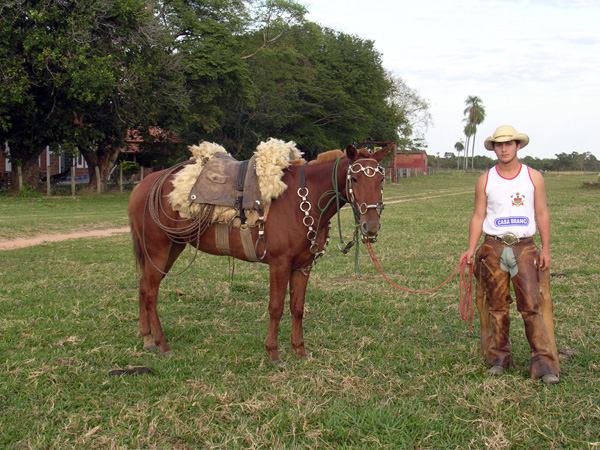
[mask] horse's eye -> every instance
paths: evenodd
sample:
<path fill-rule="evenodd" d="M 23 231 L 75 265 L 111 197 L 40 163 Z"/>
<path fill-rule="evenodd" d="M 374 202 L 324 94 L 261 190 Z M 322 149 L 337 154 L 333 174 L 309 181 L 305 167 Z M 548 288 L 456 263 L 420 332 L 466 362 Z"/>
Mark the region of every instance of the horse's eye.
<path fill-rule="evenodd" d="M 356 178 L 352 177 L 351 180 L 353 183 L 358 183 L 358 180 Z"/>

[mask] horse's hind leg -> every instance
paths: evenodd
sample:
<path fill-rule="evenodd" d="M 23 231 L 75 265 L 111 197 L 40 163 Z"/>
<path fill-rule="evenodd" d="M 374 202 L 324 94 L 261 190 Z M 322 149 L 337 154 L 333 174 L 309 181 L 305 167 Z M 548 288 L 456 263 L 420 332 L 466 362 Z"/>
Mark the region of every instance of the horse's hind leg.
<path fill-rule="evenodd" d="M 306 290 L 310 273 L 306 275 L 300 271 L 297 270 L 292 272 L 290 279 L 290 307 L 292 319 L 292 326 L 291 343 L 292 347 L 296 352 L 297 358 L 305 360 L 310 359 L 310 354 L 306 353 L 303 335 L 303 318 Z"/>
<path fill-rule="evenodd" d="M 155 256 L 151 257 L 151 262 L 147 261 L 140 282 L 139 302 L 140 302 L 139 326 L 140 334 L 144 341 L 144 350 L 152 350 L 158 346 L 160 350 L 161 355 L 168 354 L 172 351 L 167 343 L 157 312 L 157 301 L 160 284 L 165 275 L 170 269 L 179 255 L 185 247 L 185 244 L 173 244 L 169 243 L 163 254 L 167 254 L 166 259 Z"/>

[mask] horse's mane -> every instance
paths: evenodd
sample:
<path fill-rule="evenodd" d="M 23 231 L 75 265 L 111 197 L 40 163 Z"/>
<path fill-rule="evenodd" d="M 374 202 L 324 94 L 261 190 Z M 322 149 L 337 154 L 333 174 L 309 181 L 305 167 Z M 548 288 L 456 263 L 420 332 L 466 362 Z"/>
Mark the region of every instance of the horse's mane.
<path fill-rule="evenodd" d="M 312 160 L 307 164 L 319 164 L 334 160 L 344 155 L 344 153 L 340 150 L 331 150 L 326 152 L 325 152 L 318 155 L 316 160 Z"/>

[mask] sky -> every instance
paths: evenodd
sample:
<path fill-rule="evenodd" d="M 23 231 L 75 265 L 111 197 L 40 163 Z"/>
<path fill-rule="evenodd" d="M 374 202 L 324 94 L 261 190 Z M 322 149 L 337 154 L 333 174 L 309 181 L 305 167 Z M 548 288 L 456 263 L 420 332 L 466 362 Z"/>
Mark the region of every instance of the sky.
<path fill-rule="evenodd" d="M 600 160 L 600 147 L 596 131 L 600 129 L 600 0 L 299 0 L 308 10 L 307 19 L 320 25 L 374 42 L 374 46 L 381 54 L 384 68 L 401 78 L 425 100 L 429 102 L 433 123 L 423 134 L 428 146 L 427 154 L 443 157 L 445 152 L 455 152 L 454 144 L 463 138 L 465 100 L 472 95 L 479 96 L 486 111 L 486 119 L 478 128 L 475 143 L 475 154 L 496 157 L 483 147 L 483 142 L 498 126 L 507 124 L 530 136 L 530 144 L 519 152 L 519 157 L 554 158 L 558 153 L 589 152 Z"/>

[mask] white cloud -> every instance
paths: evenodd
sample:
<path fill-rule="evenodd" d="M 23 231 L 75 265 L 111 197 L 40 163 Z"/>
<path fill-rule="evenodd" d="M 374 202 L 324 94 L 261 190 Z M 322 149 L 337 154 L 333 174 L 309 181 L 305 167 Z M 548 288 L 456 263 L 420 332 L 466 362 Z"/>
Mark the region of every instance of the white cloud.
<path fill-rule="evenodd" d="M 435 125 L 425 135 L 432 153 L 448 151 L 461 136 L 464 101 L 470 95 L 478 95 L 486 108 L 487 118 L 477 136 L 476 152 L 484 155 L 483 141 L 499 124 L 510 123 L 531 136 L 528 155 L 540 157 L 553 157 L 557 152 L 590 151 L 600 158 L 600 153 L 592 136 L 600 117 L 600 0 L 457 0 L 453 2 L 438 0 L 424 0 L 409 3 L 389 0 L 311 0 L 307 2 L 310 20 L 340 31 L 374 41 L 376 49 L 381 52 L 384 66 L 401 77 L 424 98 L 430 101 Z M 565 141 L 563 129 L 576 130 L 576 136 Z"/>

